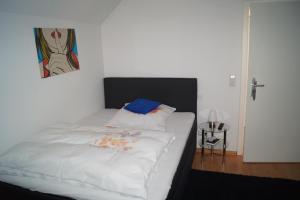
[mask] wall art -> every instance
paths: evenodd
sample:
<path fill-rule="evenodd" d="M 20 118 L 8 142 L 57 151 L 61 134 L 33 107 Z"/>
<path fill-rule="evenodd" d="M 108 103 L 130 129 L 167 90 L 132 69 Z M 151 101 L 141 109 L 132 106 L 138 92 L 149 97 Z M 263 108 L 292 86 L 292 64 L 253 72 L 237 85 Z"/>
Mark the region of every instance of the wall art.
<path fill-rule="evenodd" d="M 75 33 L 75 29 L 57 28 L 34 28 L 34 32 L 37 51 L 39 65 L 42 78 L 45 78 L 77 70 L 79 70 L 78 54 Z"/>

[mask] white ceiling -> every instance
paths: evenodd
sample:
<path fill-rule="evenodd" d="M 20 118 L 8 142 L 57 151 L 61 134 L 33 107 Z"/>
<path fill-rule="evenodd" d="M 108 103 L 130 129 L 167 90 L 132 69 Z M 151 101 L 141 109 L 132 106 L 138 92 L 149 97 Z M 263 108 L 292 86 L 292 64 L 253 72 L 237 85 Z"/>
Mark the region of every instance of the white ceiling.
<path fill-rule="evenodd" d="M 38 16 L 54 18 L 69 20 L 80 21 L 94 23 L 101 23 L 111 12 L 120 2 L 122 0 L 0 0 L 0 12 L 9 12 L 19 14 L 29 15 L 34 16 Z"/>

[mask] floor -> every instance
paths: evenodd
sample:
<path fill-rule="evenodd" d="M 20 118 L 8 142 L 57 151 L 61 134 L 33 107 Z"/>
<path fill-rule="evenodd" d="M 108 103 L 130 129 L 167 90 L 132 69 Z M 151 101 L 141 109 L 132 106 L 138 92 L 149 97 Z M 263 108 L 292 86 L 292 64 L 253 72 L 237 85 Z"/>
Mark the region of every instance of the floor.
<path fill-rule="evenodd" d="M 220 172 L 237 174 L 246 175 L 267 177 L 282 178 L 300 180 L 300 163 L 243 163 L 242 156 L 239 156 L 234 153 L 227 153 L 224 162 L 222 162 L 222 156 L 221 152 L 216 152 L 212 154 L 210 151 L 205 151 L 204 158 L 202 161 L 201 156 L 201 151 L 197 150 L 194 158 L 193 165 L 193 169 Z"/>

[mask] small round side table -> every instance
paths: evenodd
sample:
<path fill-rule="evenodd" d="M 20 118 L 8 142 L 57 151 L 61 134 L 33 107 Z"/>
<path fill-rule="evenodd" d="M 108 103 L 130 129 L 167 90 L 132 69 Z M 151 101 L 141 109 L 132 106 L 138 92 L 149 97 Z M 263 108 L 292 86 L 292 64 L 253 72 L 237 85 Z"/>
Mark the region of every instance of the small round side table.
<path fill-rule="evenodd" d="M 201 133 L 201 145 L 200 143 L 201 149 L 201 154 L 203 159 L 204 153 L 204 146 L 207 145 L 211 147 L 211 153 L 213 153 L 213 151 L 214 145 L 218 143 L 217 141 L 215 144 L 211 143 L 207 143 L 207 133 L 211 133 L 211 138 L 213 138 L 215 133 L 223 133 L 223 162 L 226 152 L 226 146 L 227 132 L 229 129 L 230 128 L 228 124 L 224 123 L 223 128 L 219 127 L 221 123 L 219 122 L 215 123 L 213 127 L 212 126 L 209 122 L 203 122 L 205 123 L 200 123 L 198 126 L 198 131 L 202 132 Z"/>

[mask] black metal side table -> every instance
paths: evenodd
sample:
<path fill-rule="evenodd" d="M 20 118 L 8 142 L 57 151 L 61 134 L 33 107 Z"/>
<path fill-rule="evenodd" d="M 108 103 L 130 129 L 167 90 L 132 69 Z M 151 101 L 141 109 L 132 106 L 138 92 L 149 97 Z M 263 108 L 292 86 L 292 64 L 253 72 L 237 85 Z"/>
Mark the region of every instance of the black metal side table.
<path fill-rule="evenodd" d="M 213 127 L 209 122 L 203 122 L 205 123 L 200 123 L 198 126 L 198 131 L 202 132 L 201 133 L 201 145 L 200 143 L 201 151 L 201 155 L 203 159 L 204 153 L 204 149 L 205 145 L 208 146 L 210 146 L 211 150 L 211 154 L 213 154 L 213 151 L 214 147 L 219 141 L 215 143 L 208 143 L 207 140 L 209 140 L 211 138 L 214 138 L 215 133 L 223 133 L 223 162 L 225 157 L 226 151 L 226 146 L 227 132 L 229 129 L 230 128 L 228 124 L 224 123 L 223 127 L 220 130 L 219 127 L 220 123 L 215 123 Z M 207 136 L 208 134 L 206 133 L 211 133 L 211 137 L 210 138 Z"/>

